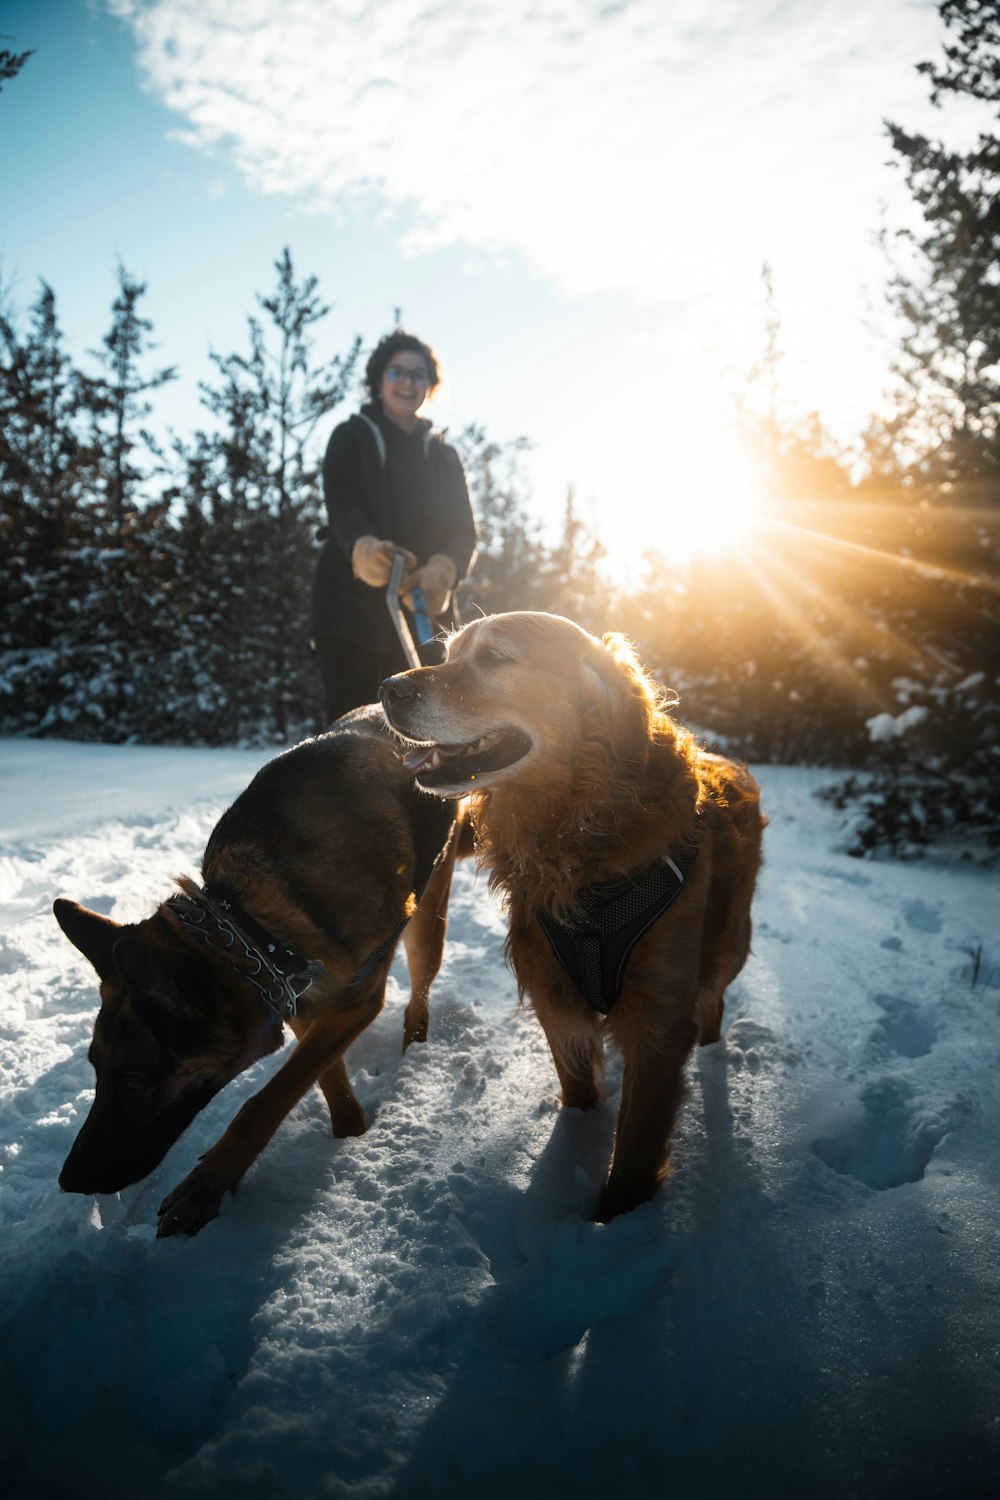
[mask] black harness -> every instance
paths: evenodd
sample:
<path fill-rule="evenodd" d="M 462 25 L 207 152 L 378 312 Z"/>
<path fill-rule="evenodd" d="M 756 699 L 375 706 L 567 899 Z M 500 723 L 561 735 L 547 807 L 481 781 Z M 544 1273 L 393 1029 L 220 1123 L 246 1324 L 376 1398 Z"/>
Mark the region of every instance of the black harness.
<path fill-rule="evenodd" d="M 578 893 L 576 905 L 582 916 L 571 920 L 557 920 L 548 909 L 538 909 L 535 913 L 556 957 L 577 989 L 592 1008 L 607 1016 L 620 995 L 626 963 L 632 948 L 645 931 L 665 912 L 683 889 L 699 849 L 694 844 L 661 856 L 619 880 L 598 883 Z"/>

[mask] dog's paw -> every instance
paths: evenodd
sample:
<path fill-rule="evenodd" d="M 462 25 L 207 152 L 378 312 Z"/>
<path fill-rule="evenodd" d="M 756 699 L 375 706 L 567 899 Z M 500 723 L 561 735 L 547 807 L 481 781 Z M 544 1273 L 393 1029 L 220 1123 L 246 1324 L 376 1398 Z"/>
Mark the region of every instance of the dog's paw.
<path fill-rule="evenodd" d="M 572 1080 L 562 1086 L 561 1095 L 561 1103 L 564 1108 L 573 1108 L 585 1111 L 595 1108 L 600 1102 L 599 1092 L 593 1080 Z"/>
<path fill-rule="evenodd" d="M 349 1101 L 339 1101 L 335 1109 L 331 1107 L 332 1136 L 338 1139 L 360 1136 L 365 1133 L 366 1123 L 363 1109 L 357 1100 L 353 1098 Z"/>
<path fill-rule="evenodd" d="M 627 1185 L 614 1183 L 610 1178 L 599 1198 L 593 1217 L 593 1222 L 605 1225 L 615 1218 L 629 1212 L 649 1201 L 655 1194 L 660 1182 Z"/>
<path fill-rule="evenodd" d="M 428 1037 L 429 1025 L 429 1010 L 425 999 L 423 1004 L 415 1004 L 411 1001 L 404 1013 L 404 1027 L 402 1049 L 404 1054 L 413 1043 L 425 1043 Z"/>
<path fill-rule="evenodd" d="M 627 1212 L 631 1206 L 615 1201 L 602 1192 L 592 1217 L 592 1221 L 597 1224 L 606 1224 L 622 1213 Z"/>
<path fill-rule="evenodd" d="M 202 1167 L 198 1167 L 164 1199 L 158 1210 L 159 1222 L 157 1232 L 158 1239 L 181 1234 L 192 1236 L 217 1216 L 225 1192 L 232 1190 L 214 1174 L 206 1172 Z"/>

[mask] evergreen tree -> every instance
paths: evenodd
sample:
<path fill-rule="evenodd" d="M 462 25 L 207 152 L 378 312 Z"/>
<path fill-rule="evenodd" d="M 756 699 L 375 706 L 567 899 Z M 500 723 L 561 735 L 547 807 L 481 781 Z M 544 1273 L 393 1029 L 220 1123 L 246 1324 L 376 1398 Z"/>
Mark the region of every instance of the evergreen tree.
<path fill-rule="evenodd" d="M 52 289 L 43 282 L 23 340 L 18 334 L 10 309 L 0 310 L 0 552 L 4 565 L 0 572 L 0 700 L 7 730 L 37 732 L 59 724 L 63 704 L 55 685 L 67 667 L 76 637 L 78 603 L 85 591 L 84 569 L 93 545 L 92 517 L 88 502 L 96 481 L 96 454 L 79 436 L 77 414 L 82 384 L 66 353 Z"/>
<path fill-rule="evenodd" d="M 458 589 L 459 610 L 465 620 L 479 613 L 492 614 L 518 609 L 549 609 L 544 576 L 545 552 L 537 523 L 528 514 L 529 493 L 520 461 L 529 444 L 523 438 L 503 445 L 488 438 L 483 427 L 471 424 L 455 438 L 455 447 L 462 457 L 479 532 L 479 550 L 473 574 Z"/>
<path fill-rule="evenodd" d="M 995 0 L 944 0 L 938 8 L 946 27 L 957 35 L 945 48 L 945 66 L 924 61 L 918 69 L 932 80 L 932 102 L 940 105 L 944 95 L 981 102 L 995 124 L 980 132 L 975 147 L 963 152 L 892 123 L 886 127 L 924 221 L 922 229 L 901 231 L 899 238 L 908 262 L 896 270 L 891 299 L 906 328 L 898 370 L 912 399 L 911 447 L 922 457 L 921 472 L 935 482 L 997 477 L 1000 472 L 1000 144 L 995 125 L 1000 108 L 1000 4 Z"/>
<path fill-rule="evenodd" d="M 153 323 L 139 315 L 139 304 L 148 287 L 134 280 L 120 263 L 117 270 L 118 293 L 112 305 L 112 322 L 99 351 L 92 351 L 103 373 L 84 379 L 84 402 L 90 418 L 95 449 L 101 453 L 101 492 L 105 522 L 111 542 L 120 550 L 124 548 L 139 508 L 144 484 L 156 471 L 162 472 L 163 452 L 144 424 L 153 409 L 146 396 L 177 377 L 174 366 L 145 374 L 140 364 L 154 347 L 149 338 Z"/>
<path fill-rule="evenodd" d="M 566 616 L 588 630 L 599 635 L 613 627 L 612 592 L 604 574 L 608 552 L 591 527 L 577 514 L 574 491 L 571 486 L 566 497 L 561 535 L 555 546 L 545 552 L 541 565 L 541 581 L 548 611 Z"/>
<path fill-rule="evenodd" d="M 852 805 L 854 849 L 860 853 L 880 847 L 915 853 L 949 830 L 975 833 L 1000 848 L 1000 694 L 995 665 L 1000 655 L 1000 239 L 1000 142 L 995 128 L 980 132 L 975 148 L 963 153 L 892 125 L 888 126 L 925 226 L 902 237 L 911 265 L 894 276 L 890 298 L 906 325 L 899 371 L 905 381 L 897 416 L 868 434 L 877 496 L 894 483 L 902 504 L 898 555 L 907 564 L 883 612 L 888 630 L 906 632 L 914 646 L 912 668 L 888 681 L 880 711 L 867 720 L 874 773 L 833 793 L 842 806 Z M 979 101 L 995 119 L 1000 101 L 1000 7 L 995 0 L 944 0 L 939 13 L 955 40 L 944 45 L 945 64 L 921 63 L 937 105 L 947 96 Z"/>
<path fill-rule="evenodd" d="M 166 510 L 161 502 L 147 502 L 150 482 L 164 474 L 163 454 L 145 424 L 153 408 L 148 397 L 176 377 L 173 367 L 146 371 L 152 325 L 138 310 L 147 288 L 119 264 L 110 327 L 94 357 L 99 373 L 80 376 L 81 409 L 95 466 L 95 486 L 89 502 L 92 545 L 80 558 L 86 569 L 85 585 L 74 603 L 76 631 L 88 661 L 87 669 L 72 673 L 73 693 L 64 698 L 60 711 L 74 723 L 73 733 L 83 733 L 90 722 L 101 739 L 112 740 L 146 737 L 160 712 L 156 670 L 162 659 L 166 629 L 163 582 L 157 573 L 156 540 Z"/>
<path fill-rule="evenodd" d="M 782 325 L 771 266 L 765 262 L 760 271 L 763 294 L 763 347 L 760 359 L 753 365 L 732 397 L 736 426 L 760 488 L 771 510 L 780 515 L 784 506 L 829 499 L 849 491 L 850 479 L 844 454 L 824 426 L 817 411 L 804 413 L 791 408 L 784 396 L 784 368 L 786 357 L 781 338 Z"/>
<path fill-rule="evenodd" d="M 599 632 L 609 628 L 611 593 L 603 572 L 607 552 L 588 525 L 577 514 L 572 489 L 568 492 L 559 541 L 552 547 L 545 545 L 540 525 L 531 512 L 531 494 L 521 460 L 530 445 L 525 437 L 504 443 L 491 439 L 481 425 L 469 424 L 453 441 L 463 460 L 479 534 L 478 556 L 472 573 L 458 588 L 458 605 L 461 618 L 519 610 L 538 610 L 564 614 L 588 629 Z"/>
<path fill-rule="evenodd" d="M 4 84 L 16 77 L 28 59 L 33 53 L 33 49 L 19 54 L 7 49 L 0 48 L 0 92 Z"/>
<path fill-rule="evenodd" d="M 189 709 L 205 738 L 284 741 L 314 728 L 319 690 L 308 648 L 308 605 L 320 513 L 318 472 L 311 454 L 317 427 L 349 394 L 360 349 L 357 339 L 346 353 L 312 365 L 312 331 L 330 310 L 317 296 L 317 278 L 297 282 L 291 255 L 287 247 L 276 264 L 276 291 L 257 300 L 265 316 L 248 319 L 249 350 L 244 354 L 212 355 L 218 378 L 202 387 L 203 400 L 215 428 L 179 451 L 187 473 L 180 491 L 185 505 L 176 561 L 186 629 L 197 638 L 197 671 L 186 661 L 182 675 L 188 683 Z"/>
<path fill-rule="evenodd" d="M 328 310 L 318 298 L 315 277 L 298 282 L 287 249 L 277 263 L 277 286 L 250 320 L 246 352 L 212 356 L 216 376 L 201 388 L 211 427 L 173 445 L 172 469 L 147 427 L 153 397 L 175 372 L 149 368 L 151 324 L 140 313 L 145 288 L 120 267 L 111 324 L 90 374 L 74 369 L 64 350 L 51 289 L 43 287 L 23 340 L 6 312 L 0 322 L 0 539 L 5 564 L 0 585 L 0 713 L 6 732 L 56 732 L 83 738 L 255 743 L 284 742 L 314 728 L 319 685 L 307 647 L 308 607 L 320 513 L 315 444 L 317 429 L 351 390 L 360 347 L 314 365 L 312 332 Z M 463 591 L 465 612 L 533 608 L 562 611 L 597 631 L 610 624 L 601 574 L 603 551 L 568 497 L 562 534 L 554 548 L 543 545 L 520 462 L 525 442 L 498 444 L 472 426 L 459 437 L 482 534 L 480 562 Z"/>

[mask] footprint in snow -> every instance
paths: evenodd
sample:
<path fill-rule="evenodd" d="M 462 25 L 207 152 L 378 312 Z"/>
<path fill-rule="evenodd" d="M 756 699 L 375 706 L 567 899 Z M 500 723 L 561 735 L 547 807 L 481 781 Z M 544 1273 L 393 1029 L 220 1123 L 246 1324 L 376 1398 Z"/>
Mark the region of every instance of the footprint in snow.
<path fill-rule="evenodd" d="M 0 973 L 7 974 L 12 974 L 23 968 L 30 968 L 32 959 L 16 944 L 5 937 L 0 936 Z"/>
<path fill-rule="evenodd" d="M 818 873 L 826 877 L 836 879 L 857 887 L 866 887 L 872 884 L 871 877 L 852 869 L 843 869 L 832 866 L 824 866 L 819 868 Z"/>
<path fill-rule="evenodd" d="M 764 937 L 771 938 L 783 944 L 790 944 L 793 940 L 791 934 L 778 930 L 762 919 L 758 919 L 755 924 L 755 935 L 760 938 Z"/>
<path fill-rule="evenodd" d="M 871 1047 L 881 1053 L 893 1053 L 901 1057 L 916 1058 L 927 1055 L 937 1040 L 938 1024 L 932 1007 L 918 1005 L 903 998 L 881 993 L 872 998 L 884 1013 L 871 1035 Z"/>
<path fill-rule="evenodd" d="M 913 929 L 931 934 L 935 934 L 941 931 L 941 918 L 939 912 L 920 899 L 915 899 L 906 903 L 903 907 L 903 914 L 908 925 Z"/>
<path fill-rule="evenodd" d="M 904 1079 L 888 1077 L 871 1082 L 861 1093 L 862 1115 L 835 1135 L 815 1139 L 810 1146 L 817 1157 L 834 1172 L 852 1178 L 879 1192 L 922 1180 L 935 1151 L 957 1120 L 974 1112 L 974 1107 L 968 1099 L 956 1099 L 948 1111 L 930 1111 L 916 1101 L 913 1086 Z"/>
<path fill-rule="evenodd" d="M 780 1068 L 783 1072 L 794 1067 L 800 1061 L 795 1046 L 786 1045 L 771 1028 L 747 1017 L 739 1016 L 733 1018 L 724 1031 L 727 1058 L 731 1067 L 738 1071 L 746 1068 L 755 1073 L 765 1066 Z"/>

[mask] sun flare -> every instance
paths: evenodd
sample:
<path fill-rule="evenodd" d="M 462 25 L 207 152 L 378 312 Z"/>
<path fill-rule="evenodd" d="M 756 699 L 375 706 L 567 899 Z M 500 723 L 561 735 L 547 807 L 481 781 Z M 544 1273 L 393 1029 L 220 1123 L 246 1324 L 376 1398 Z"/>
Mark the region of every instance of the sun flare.
<path fill-rule="evenodd" d="M 744 545 L 765 507 L 755 464 L 734 431 L 721 423 L 685 422 L 683 410 L 672 411 L 668 423 L 657 422 L 656 414 L 633 402 L 640 427 L 608 416 L 609 443 L 588 475 L 593 529 L 607 550 L 609 564 L 623 579 L 639 579 L 646 553 L 656 554 L 670 564 L 684 564 L 698 555 L 732 553 Z M 656 439 L 648 444 L 622 440 L 622 432 L 649 431 Z"/>
<path fill-rule="evenodd" d="M 657 515 L 651 517 L 650 545 L 672 561 L 684 561 L 699 553 L 719 553 L 737 548 L 745 542 L 760 510 L 761 498 L 751 464 L 735 438 L 713 433 L 712 439 L 699 448 L 698 462 L 676 468 L 671 475 L 669 490 Z"/>

